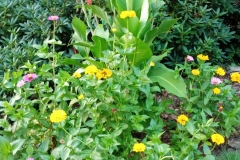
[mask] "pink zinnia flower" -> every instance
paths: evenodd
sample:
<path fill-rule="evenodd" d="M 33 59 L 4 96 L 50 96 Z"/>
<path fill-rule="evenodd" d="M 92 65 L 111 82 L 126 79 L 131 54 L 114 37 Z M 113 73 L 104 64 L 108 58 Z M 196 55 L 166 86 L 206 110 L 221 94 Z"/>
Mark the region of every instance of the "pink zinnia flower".
<path fill-rule="evenodd" d="M 223 82 L 218 78 L 214 77 L 213 78 L 212 76 L 211 83 L 212 84 L 219 84 Z"/>
<path fill-rule="evenodd" d="M 192 56 L 186 55 L 188 56 L 184 59 L 189 62 L 195 61 L 194 60 L 194 58 Z"/>
<path fill-rule="evenodd" d="M 17 84 L 16 86 L 18 87 L 22 87 L 25 83 L 25 81 L 24 80 L 20 80 Z"/>
<path fill-rule="evenodd" d="M 29 158 L 26 160 L 34 160 L 34 158 Z"/>
<path fill-rule="evenodd" d="M 37 75 L 33 73 L 34 74 L 28 74 L 23 77 L 23 80 L 26 82 L 30 82 L 38 77 L 37 76 Z"/>
<path fill-rule="evenodd" d="M 52 16 L 50 16 L 49 15 L 48 20 L 54 21 L 59 19 L 59 16 L 54 16 L 56 15 Z"/>
<path fill-rule="evenodd" d="M 86 0 L 87 5 L 91 5 L 92 4 L 92 0 Z"/>

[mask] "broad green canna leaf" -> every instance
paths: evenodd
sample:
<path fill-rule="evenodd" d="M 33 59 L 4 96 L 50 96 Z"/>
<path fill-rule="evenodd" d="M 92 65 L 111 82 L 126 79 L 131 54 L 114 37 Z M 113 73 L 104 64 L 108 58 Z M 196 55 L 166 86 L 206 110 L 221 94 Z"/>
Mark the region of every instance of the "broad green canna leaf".
<path fill-rule="evenodd" d="M 98 17 L 105 21 L 108 25 L 112 25 L 111 24 L 108 17 L 107 13 L 99 7 L 95 5 L 86 5 L 87 10 L 88 9 L 91 9 L 92 13 L 96 15 Z"/>
<path fill-rule="evenodd" d="M 108 45 L 106 40 L 103 38 L 97 36 L 93 36 L 92 38 L 95 43 L 93 44 L 95 45 L 90 48 L 95 58 L 99 58 L 102 57 L 102 51 L 104 51 L 108 49 Z"/>
<path fill-rule="evenodd" d="M 156 37 L 157 36 L 163 33 L 165 33 L 179 20 L 177 19 L 169 19 L 165 20 L 161 23 L 159 27 L 154 29 L 147 32 L 144 38 L 144 42 L 148 43 L 146 44 L 151 44 L 152 42 Z"/>
<path fill-rule="evenodd" d="M 173 70 L 169 69 L 162 64 L 156 62 L 155 67 L 154 67 L 150 70 L 148 75 L 152 82 L 157 82 L 158 84 L 166 89 L 168 93 L 171 93 L 179 97 L 187 98 L 187 95 L 186 86 L 183 79 L 181 77 L 175 78 L 174 79 L 175 73 Z"/>
<path fill-rule="evenodd" d="M 125 44 L 125 49 L 130 48 L 134 48 L 134 50 L 126 56 L 131 64 L 135 66 L 139 66 L 142 62 L 149 60 L 152 56 L 152 52 L 148 45 L 141 40 L 141 39 L 134 37 L 130 34 L 126 34 L 121 38 L 121 42 Z"/>

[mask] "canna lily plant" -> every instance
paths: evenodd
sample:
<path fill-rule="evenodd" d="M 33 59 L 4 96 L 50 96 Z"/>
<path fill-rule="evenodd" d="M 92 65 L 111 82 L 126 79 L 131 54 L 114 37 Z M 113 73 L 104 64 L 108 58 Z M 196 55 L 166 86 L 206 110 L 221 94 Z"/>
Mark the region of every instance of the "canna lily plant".
<path fill-rule="evenodd" d="M 167 54 L 166 52 L 158 56 L 153 55 L 150 47 L 156 36 L 166 35 L 169 29 L 176 23 L 178 19 L 167 19 L 162 22 L 160 26 L 154 27 L 151 23 L 149 15 L 151 11 L 150 5 L 156 5 L 155 10 L 159 9 L 164 5 L 164 1 L 134 0 L 111 0 L 109 2 L 113 9 L 114 16 L 110 16 L 103 10 L 99 7 L 94 5 L 80 6 L 100 18 L 103 23 L 108 25 L 104 28 L 102 24 L 98 24 L 93 31 L 90 25 L 87 27 L 84 22 L 76 17 L 73 18 L 72 23 L 74 34 L 72 38 L 74 47 L 78 50 L 79 54 L 72 56 L 74 64 L 79 65 L 77 58 L 78 59 L 83 60 L 95 65 L 100 68 L 107 67 L 105 62 L 101 60 L 106 54 L 111 52 L 113 55 L 120 54 L 119 58 L 127 58 L 128 69 L 131 70 L 138 68 L 140 71 L 145 66 L 151 62 L 155 64 L 149 71 L 147 75 L 150 84 L 157 82 L 161 87 L 165 88 L 168 92 L 180 97 L 186 98 L 186 87 L 182 78 L 180 77 L 176 78 L 174 71 L 166 67 L 160 62 Z M 87 38 L 90 33 L 92 42 Z"/>

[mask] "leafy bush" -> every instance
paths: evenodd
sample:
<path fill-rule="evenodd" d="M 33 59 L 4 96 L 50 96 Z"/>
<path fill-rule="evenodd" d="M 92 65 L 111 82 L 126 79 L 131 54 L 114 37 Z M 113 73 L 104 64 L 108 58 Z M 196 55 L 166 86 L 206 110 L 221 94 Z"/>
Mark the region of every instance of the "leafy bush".
<path fill-rule="evenodd" d="M 224 64 L 229 64 L 234 61 L 233 57 L 238 55 L 238 51 L 231 49 L 230 45 L 238 44 L 238 40 L 236 39 L 239 34 L 238 29 L 230 28 L 229 23 L 226 22 L 232 12 L 237 15 L 234 16 L 238 18 L 240 13 L 237 13 L 237 7 L 233 6 L 231 1 L 224 1 L 222 4 L 218 1 L 201 0 L 201 1 L 174 1 L 167 0 L 166 3 L 165 8 L 162 8 L 162 12 L 159 13 L 156 19 L 160 21 L 168 17 L 175 17 L 180 18 L 177 25 L 174 27 L 166 37 L 160 37 L 154 42 L 156 47 L 154 53 L 157 54 L 163 50 L 165 50 L 165 44 L 167 39 L 169 48 L 173 49 L 168 59 L 165 59 L 165 64 L 174 67 L 176 64 L 184 62 L 183 58 L 187 55 L 193 55 L 195 56 L 202 53 L 207 53 L 211 58 L 211 62 L 214 64 L 220 64 L 224 62 Z M 158 23 L 156 20 L 156 26 Z"/>
<path fill-rule="evenodd" d="M 1 26 L 0 35 L 1 36 L 0 45 L 1 51 L 0 51 L 2 63 L 0 65 L 0 79 L 2 79 L 3 73 L 9 70 L 17 69 L 22 65 L 28 60 L 33 61 L 37 60 L 33 55 L 34 49 L 30 46 L 37 43 L 41 44 L 45 38 L 51 35 L 51 23 L 47 19 L 48 15 L 57 14 L 61 16 L 61 17 L 57 24 L 58 29 L 56 33 L 56 37 L 60 36 L 63 43 L 67 44 L 71 38 L 69 32 L 72 31 L 70 19 L 75 13 L 76 15 L 76 10 L 74 9 L 75 3 L 74 1 L 70 1 L 58 0 L 53 2 L 42 0 L 38 1 L 26 0 L 1 0 L 0 3 Z M 61 47 L 61 50 L 66 49 L 66 48 Z"/>

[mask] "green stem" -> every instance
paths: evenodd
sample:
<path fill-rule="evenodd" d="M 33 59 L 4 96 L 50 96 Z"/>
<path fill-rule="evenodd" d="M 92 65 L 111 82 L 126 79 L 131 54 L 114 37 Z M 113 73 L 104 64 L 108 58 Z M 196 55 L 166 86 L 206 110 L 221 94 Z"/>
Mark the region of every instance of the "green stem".
<path fill-rule="evenodd" d="M 55 59 L 55 55 L 54 57 L 53 55 L 52 65 L 53 78 L 54 88 L 54 92 L 56 88 L 55 78 L 56 77 L 55 73 L 56 75 L 55 70 L 55 62 L 56 64 Z M 54 41 L 56 41 L 55 37 L 56 29 L 56 21 L 54 21 L 53 26 L 54 24 L 53 33 L 53 37 Z M 55 45 L 53 42 L 53 54 L 54 56 L 55 52 Z M 56 104 L 55 100 L 54 103 L 54 109 L 56 105 Z"/>
<path fill-rule="evenodd" d="M 212 152 L 216 145 L 216 142 L 211 150 L 211 152 Z"/>
<path fill-rule="evenodd" d="M 61 130 L 62 128 L 65 132 L 66 133 L 70 136 L 70 138 L 76 139 L 77 140 L 85 145 L 90 148 L 92 148 L 86 144 L 86 143 L 81 140 L 77 138 L 73 137 L 72 136 L 69 132 L 64 129 L 64 127 L 61 127 Z"/>
<path fill-rule="evenodd" d="M 166 156 L 160 159 L 161 160 L 162 160 L 166 158 L 173 158 L 173 156 Z"/>
<path fill-rule="evenodd" d="M 87 25 L 89 26 L 91 34 L 93 35 L 93 31 L 91 26 L 89 22 L 88 16 L 85 9 L 85 4 L 84 6 L 83 0 L 81 0 L 82 9 L 84 14 L 86 18 Z"/>

